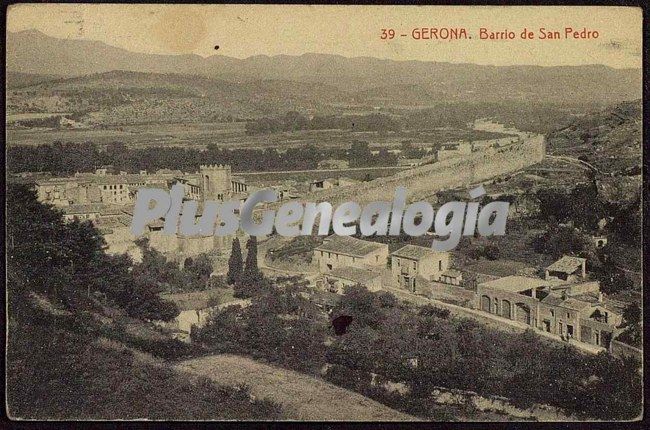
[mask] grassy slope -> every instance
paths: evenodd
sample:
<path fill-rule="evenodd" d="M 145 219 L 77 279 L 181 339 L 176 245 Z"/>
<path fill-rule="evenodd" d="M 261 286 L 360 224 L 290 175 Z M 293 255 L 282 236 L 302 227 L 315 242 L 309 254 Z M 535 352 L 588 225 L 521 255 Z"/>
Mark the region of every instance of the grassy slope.
<path fill-rule="evenodd" d="M 250 387 L 253 394 L 280 404 L 289 412 L 291 419 L 308 420 L 395 421 L 412 421 L 417 419 L 409 415 L 399 412 L 357 393 L 336 386 L 312 376 L 258 362 L 245 357 L 228 354 L 224 354 L 188 360 L 180 363 L 177 368 L 229 384 L 244 383 Z"/>
<path fill-rule="evenodd" d="M 205 378 L 195 378 L 177 371 L 160 360 L 146 359 L 146 355 L 125 347 L 120 343 L 103 339 L 91 334 L 80 332 L 67 316 L 56 318 L 52 314 L 26 320 L 10 319 L 9 350 L 7 361 L 7 403 L 9 416 L 14 419 L 107 419 L 202 420 L 281 419 L 285 417 L 281 409 L 271 402 L 251 400 L 248 390 L 222 386 Z"/>

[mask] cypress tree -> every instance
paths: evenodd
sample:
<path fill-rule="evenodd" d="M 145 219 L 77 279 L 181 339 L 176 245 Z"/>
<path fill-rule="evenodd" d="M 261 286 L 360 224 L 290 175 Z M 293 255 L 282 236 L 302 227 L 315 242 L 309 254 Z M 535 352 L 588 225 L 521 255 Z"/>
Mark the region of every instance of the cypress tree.
<path fill-rule="evenodd" d="M 243 262 L 241 246 L 238 238 L 235 237 L 232 244 L 231 254 L 229 258 L 228 263 L 227 284 L 233 284 L 237 283 L 240 279 L 242 275 L 243 266 Z"/>
<path fill-rule="evenodd" d="M 258 267 L 257 254 L 257 241 L 255 236 L 250 236 L 246 244 L 247 252 L 246 260 L 242 277 L 241 278 L 242 282 L 246 285 L 252 285 L 255 281 L 259 279 L 261 275 Z"/>

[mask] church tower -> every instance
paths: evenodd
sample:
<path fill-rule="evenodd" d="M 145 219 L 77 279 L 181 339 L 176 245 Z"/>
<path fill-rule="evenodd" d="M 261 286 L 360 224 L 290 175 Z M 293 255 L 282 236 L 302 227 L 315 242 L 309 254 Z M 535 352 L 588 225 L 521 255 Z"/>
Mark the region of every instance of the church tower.
<path fill-rule="evenodd" d="M 216 201 L 223 201 L 228 200 L 232 197 L 231 172 L 231 167 L 228 165 L 200 165 L 201 187 L 203 201 L 209 200 Z"/>

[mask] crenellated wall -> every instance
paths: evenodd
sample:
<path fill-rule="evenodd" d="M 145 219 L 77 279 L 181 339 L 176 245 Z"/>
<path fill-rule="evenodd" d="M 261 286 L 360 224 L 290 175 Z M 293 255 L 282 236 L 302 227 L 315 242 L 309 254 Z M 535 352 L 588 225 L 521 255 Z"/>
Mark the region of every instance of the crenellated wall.
<path fill-rule="evenodd" d="M 469 154 L 465 157 L 449 159 L 403 171 L 388 177 L 384 177 L 350 187 L 334 188 L 306 194 L 301 200 L 314 202 L 327 201 L 334 205 L 352 200 L 362 205 L 374 201 L 392 201 L 396 187 L 403 186 L 407 188 L 409 201 L 422 200 L 440 190 L 468 186 L 501 175 L 511 173 L 542 161 L 545 154 L 545 141 L 543 136 L 539 135 L 499 148 L 489 148 Z"/>

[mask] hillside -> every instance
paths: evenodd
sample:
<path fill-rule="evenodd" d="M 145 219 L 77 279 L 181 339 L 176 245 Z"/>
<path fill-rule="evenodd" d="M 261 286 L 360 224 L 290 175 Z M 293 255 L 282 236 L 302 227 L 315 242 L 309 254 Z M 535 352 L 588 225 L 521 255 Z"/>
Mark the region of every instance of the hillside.
<path fill-rule="evenodd" d="M 222 385 L 179 372 L 164 360 L 188 355 L 194 351 L 192 347 L 175 339 L 149 321 L 156 320 L 168 321 L 180 313 L 175 304 L 161 299 L 152 281 L 138 282 L 128 257 L 113 258 L 105 253 L 103 240 L 89 223 L 64 223 L 60 212 L 37 202 L 35 191 L 23 186 L 10 186 L 7 190 L 7 357 L 7 413 L 13 419 L 45 420 L 118 419 L 280 419 L 286 416 L 275 403 L 254 400 L 245 388 Z"/>
<path fill-rule="evenodd" d="M 243 383 L 250 387 L 252 394 L 258 398 L 274 402 L 283 406 L 292 419 L 314 421 L 417 421 L 417 418 L 395 410 L 352 391 L 337 386 L 312 376 L 258 362 L 246 357 L 229 354 L 221 354 L 182 361 L 175 368 L 222 383 L 234 385 Z"/>
<path fill-rule="evenodd" d="M 89 123 L 116 124 L 150 122 L 195 121 L 215 121 L 230 115 L 247 117 L 297 109 L 311 109 L 328 103 L 349 101 L 349 97 L 333 86 L 274 80 L 237 83 L 193 75 L 166 74 L 120 71 L 112 71 L 79 77 L 46 81 L 9 90 L 7 94 L 7 108 L 9 113 L 38 112 L 84 114 L 90 113 Z"/>
<path fill-rule="evenodd" d="M 211 382 L 174 369 L 162 360 L 153 358 L 121 343 L 104 338 L 97 338 L 95 333 L 87 333 L 88 327 L 81 327 L 81 315 L 57 316 L 30 308 L 31 316 L 19 320 L 15 319 L 16 309 L 12 307 L 7 362 L 7 402 L 9 416 L 14 419 L 63 420 L 105 419 L 224 420 L 279 419 L 288 417 L 277 404 L 252 399 L 248 391 L 225 385 L 221 382 Z"/>
<path fill-rule="evenodd" d="M 388 94 L 392 102 L 398 104 L 417 102 L 426 94 L 437 100 L 495 101 L 518 100 L 532 100 L 554 102 L 589 102 L 608 103 L 639 98 L 641 94 L 641 69 L 614 69 L 599 65 L 564 67 L 513 66 L 503 67 L 418 61 L 397 61 L 366 57 L 347 58 L 342 56 L 310 53 L 297 56 L 278 55 L 272 57 L 260 55 L 239 59 L 215 55 L 205 58 L 195 55 L 156 55 L 135 53 L 94 41 L 58 39 L 47 36 L 37 31 L 23 31 L 7 34 L 7 71 L 12 72 L 77 76 L 123 70 L 151 73 L 173 73 L 199 75 L 235 82 L 278 80 L 333 86 L 351 93 L 366 102 L 382 99 Z"/>
<path fill-rule="evenodd" d="M 640 175 L 641 171 L 642 147 L 642 109 L 641 99 L 631 102 L 625 102 L 612 107 L 576 118 L 567 126 L 550 133 L 547 138 L 549 153 L 555 155 L 564 155 L 579 158 L 593 165 L 604 173 L 622 175 Z"/>
<path fill-rule="evenodd" d="M 12 89 L 36 85 L 40 83 L 45 82 L 56 80 L 62 78 L 62 76 L 47 74 L 34 74 L 18 72 L 7 72 L 6 77 L 6 83 L 8 89 Z"/>

